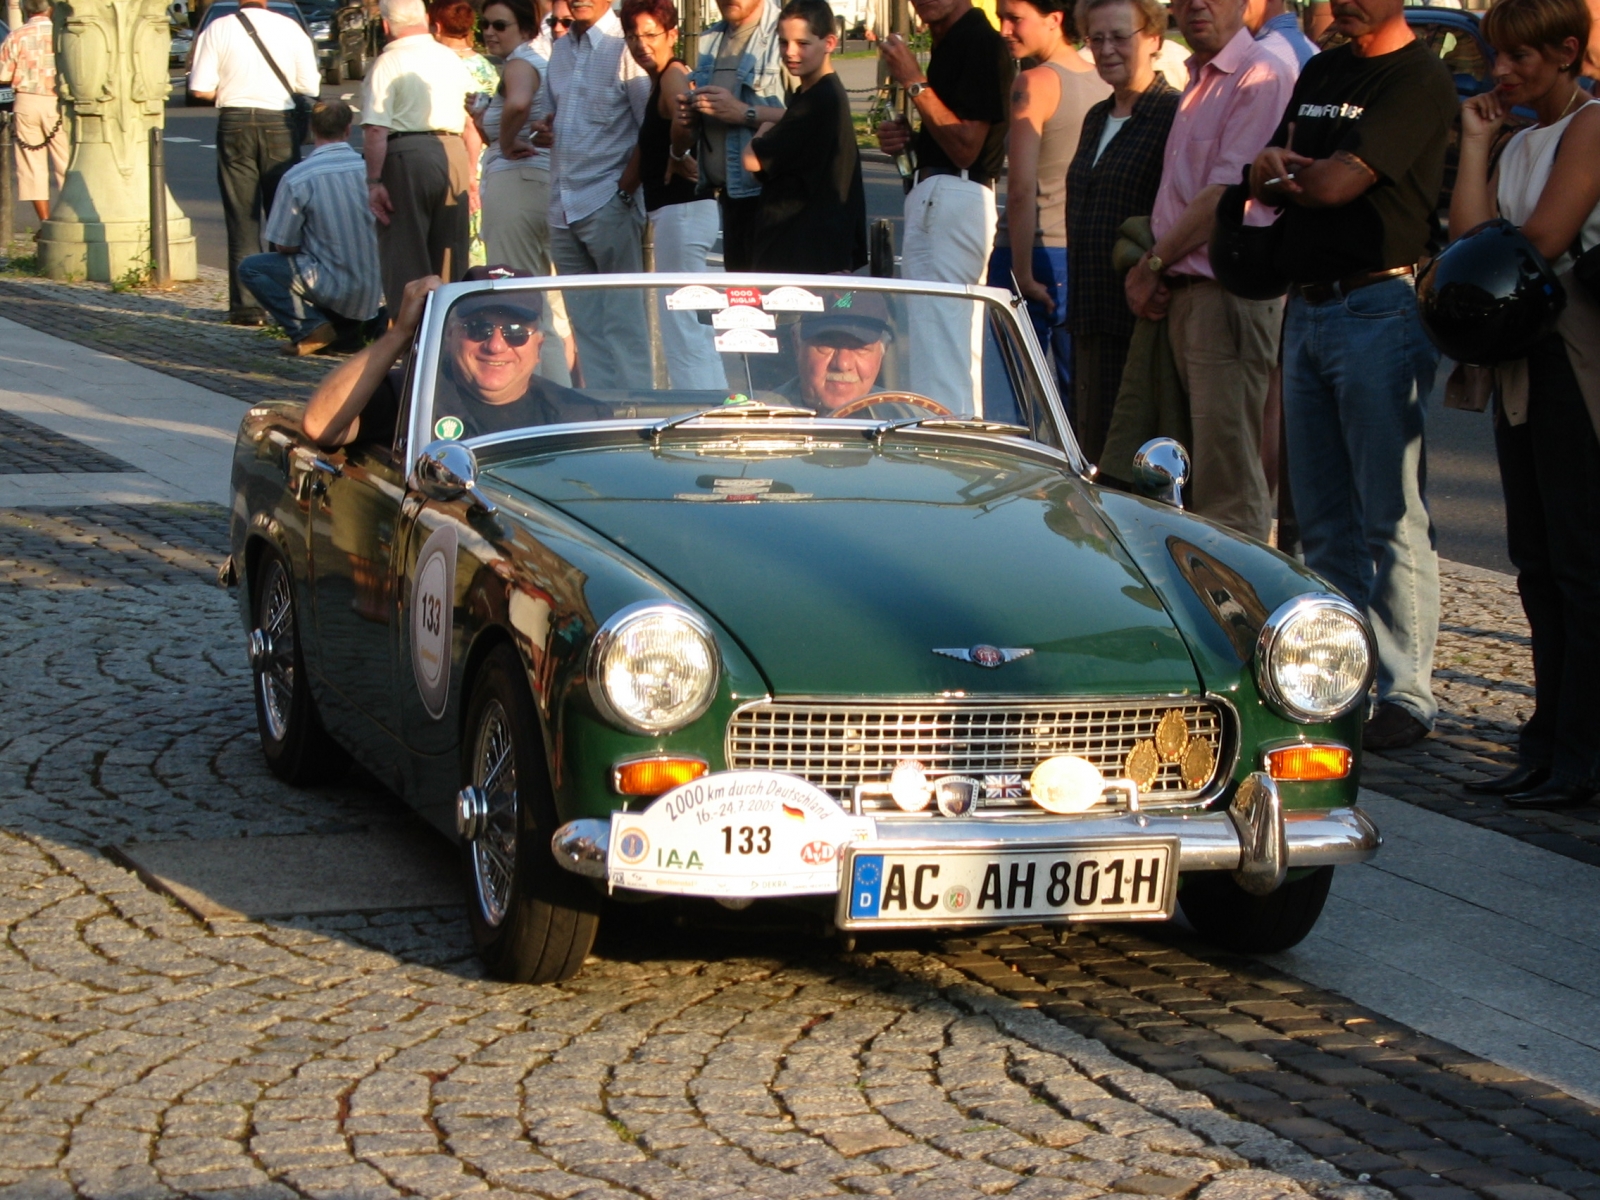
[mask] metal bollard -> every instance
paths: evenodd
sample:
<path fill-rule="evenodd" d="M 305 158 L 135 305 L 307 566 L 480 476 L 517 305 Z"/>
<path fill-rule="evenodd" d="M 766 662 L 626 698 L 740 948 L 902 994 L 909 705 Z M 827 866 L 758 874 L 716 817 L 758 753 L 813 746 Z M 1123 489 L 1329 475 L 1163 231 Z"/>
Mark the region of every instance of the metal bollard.
<path fill-rule="evenodd" d="M 11 113 L 0 113 L 0 254 L 9 255 L 11 244 L 15 236 L 15 202 L 14 161 L 12 145 Z"/>
<path fill-rule="evenodd" d="M 149 181 L 151 264 L 152 285 L 166 288 L 171 282 L 171 274 L 168 235 L 164 157 L 164 128 L 157 126 L 149 130 Z"/>

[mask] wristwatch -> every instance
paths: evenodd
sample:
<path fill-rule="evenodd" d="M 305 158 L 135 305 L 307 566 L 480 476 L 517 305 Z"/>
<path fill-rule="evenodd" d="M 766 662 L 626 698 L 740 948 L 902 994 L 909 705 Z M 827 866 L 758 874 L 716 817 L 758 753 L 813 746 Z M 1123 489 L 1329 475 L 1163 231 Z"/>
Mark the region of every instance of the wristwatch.
<path fill-rule="evenodd" d="M 744 122 L 749 128 L 753 129 L 758 126 L 758 115 L 755 107 L 747 107 L 744 114 Z"/>
<path fill-rule="evenodd" d="M 906 89 L 906 94 L 908 98 L 914 101 L 921 93 L 929 89 L 930 85 L 925 81 L 920 81 L 909 85 Z"/>
<path fill-rule="evenodd" d="M 1158 256 L 1151 254 L 1146 257 L 1146 265 L 1153 274 L 1160 275 L 1164 269 L 1165 265 L 1164 261 Z"/>
<path fill-rule="evenodd" d="M 635 201 L 635 197 L 633 193 L 624 189 L 619 187 L 617 193 L 617 198 L 627 207 L 631 208 Z"/>
<path fill-rule="evenodd" d="M 378 177 L 367 177 L 367 186 L 372 186 L 381 185 L 383 181 Z"/>

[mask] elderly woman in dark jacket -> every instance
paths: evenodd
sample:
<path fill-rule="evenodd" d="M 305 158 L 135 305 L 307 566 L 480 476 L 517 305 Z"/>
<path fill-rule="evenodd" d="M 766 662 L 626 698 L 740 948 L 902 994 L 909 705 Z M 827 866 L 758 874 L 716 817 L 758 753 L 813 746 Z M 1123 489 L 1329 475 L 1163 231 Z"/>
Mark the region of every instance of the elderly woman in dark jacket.
<path fill-rule="evenodd" d="M 1075 157 L 1068 170 L 1069 318 L 1075 357 L 1074 383 L 1077 439 L 1091 462 L 1099 460 L 1135 322 L 1125 300 L 1123 279 L 1111 263 L 1119 226 L 1130 217 L 1151 213 L 1161 177 L 1163 151 L 1181 93 L 1153 67 L 1166 25 L 1166 9 L 1156 0 L 1078 0 L 1077 23 L 1092 51 L 1098 73 L 1113 89 L 1113 95 L 1087 111 Z"/>

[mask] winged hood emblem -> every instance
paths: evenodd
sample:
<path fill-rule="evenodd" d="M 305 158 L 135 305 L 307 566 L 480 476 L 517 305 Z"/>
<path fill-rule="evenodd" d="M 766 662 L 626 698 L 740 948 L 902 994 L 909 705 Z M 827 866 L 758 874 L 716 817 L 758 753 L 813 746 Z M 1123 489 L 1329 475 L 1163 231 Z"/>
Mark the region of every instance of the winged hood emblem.
<path fill-rule="evenodd" d="M 933 648 L 933 653 L 973 664 L 988 669 L 995 669 L 1007 663 L 1030 655 L 1034 652 L 1032 648 L 1003 648 L 985 644 L 980 644 L 967 648 Z"/>

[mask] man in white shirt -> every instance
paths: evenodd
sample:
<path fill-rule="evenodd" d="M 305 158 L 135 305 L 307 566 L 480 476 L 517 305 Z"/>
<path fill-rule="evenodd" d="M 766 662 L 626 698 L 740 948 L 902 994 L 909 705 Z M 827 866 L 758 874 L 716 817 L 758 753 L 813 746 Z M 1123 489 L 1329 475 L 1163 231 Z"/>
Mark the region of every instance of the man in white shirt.
<path fill-rule="evenodd" d="M 548 87 L 554 113 L 549 224 L 552 256 L 560 275 L 642 272 L 642 233 L 645 217 L 634 194 L 640 184 L 634 155 L 651 88 L 651 80 L 626 49 L 620 18 L 601 0 L 570 0 L 573 23 L 567 36 L 556 41 L 549 60 Z M 577 342 L 585 386 L 606 389 L 650 387 L 650 358 L 641 296 L 631 288 L 604 292 L 570 289 L 563 294 Z"/>
<path fill-rule="evenodd" d="M 458 55 L 430 36 L 427 11 L 421 0 L 381 0 L 381 13 L 390 41 L 375 61 L 364 82 L 361 104 L 369 205 L 376 220 L 384 293 L 390 313 L 397 313 L 407 282 L 434 274 L 449 282 L 458 281 L 467 268 L 470 237 L 468 190 L 482 141 L 467 115 L 466 100 L 479 86 Z"/>
<path fill-rule="evenodd" d="M 321 86 L 313 41 L 294 19 L 268 11 L 263 0 L 242 0 L 239 12 L 216 19 L 196 40 L 191 55 L 189 89 L 198 100 L 213 101 L 219 110 L 216 142 L 218 177 L 229 245 L 229 321 L 234 324 L 263 325 L 267 318 L 256 298 L 239 282 L 237 267 L 244 257 L 260 251 L 260 221 L 270 211 L 278 180 L 297 159 L 304 132 L 294 120 L 294 93 L 316 96 Z"/>

